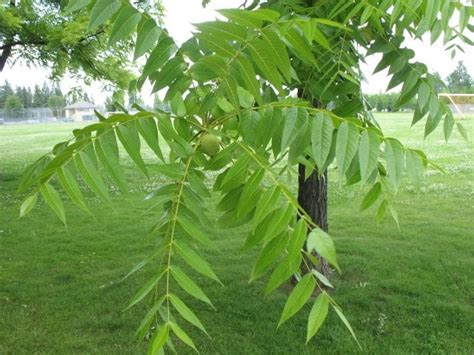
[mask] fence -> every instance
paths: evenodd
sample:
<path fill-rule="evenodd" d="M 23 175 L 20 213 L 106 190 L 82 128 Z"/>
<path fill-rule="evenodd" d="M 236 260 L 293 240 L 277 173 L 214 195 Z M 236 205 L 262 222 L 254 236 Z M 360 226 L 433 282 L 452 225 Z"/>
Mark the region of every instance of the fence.
<path fill-rule="evenodd" d="M 48 123 L 62 121 L 71 121 L 65 116 L 65 112 L 63 109 L 55 110 L 54 111 L 49 108 L 27 108 L 23 109 L 0 109 L 0 124 L 7 124 L 44 123 Z"/>

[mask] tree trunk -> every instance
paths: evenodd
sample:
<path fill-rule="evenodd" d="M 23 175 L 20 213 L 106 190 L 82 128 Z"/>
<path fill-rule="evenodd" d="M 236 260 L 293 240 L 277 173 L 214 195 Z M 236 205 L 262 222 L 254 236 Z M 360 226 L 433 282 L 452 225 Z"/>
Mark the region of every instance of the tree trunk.
<path fill-rule="evenodd" d="M 299 163 L 298 190 L 298 201 L 301 206 L 321 229 L 328 232 L 328 221 L 327 217 L 328 205 L 328 186 L 327 171 L 320 175 L 316 169 L 305 181 L 305 166 Z M 323 275 L 328 276 L 330 272 L 330 268 L 328 262 L 318 256 L 320 264 L 317 268 Z"/>

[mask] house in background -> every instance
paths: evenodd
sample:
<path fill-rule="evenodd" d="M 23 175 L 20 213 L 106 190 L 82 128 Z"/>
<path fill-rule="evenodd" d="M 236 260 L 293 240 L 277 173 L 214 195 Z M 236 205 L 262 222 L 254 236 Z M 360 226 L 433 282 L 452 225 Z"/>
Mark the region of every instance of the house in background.
<path fill-rule="evenodd" d="M 96 109 L 95 105 L 89 102 L 81 101 L 65 107 L 65 115 L 67 118 L 76 122 L 87 121 L 91 121 L 96 119 L 95 112 L 94 114 L 94 109 Z"/>

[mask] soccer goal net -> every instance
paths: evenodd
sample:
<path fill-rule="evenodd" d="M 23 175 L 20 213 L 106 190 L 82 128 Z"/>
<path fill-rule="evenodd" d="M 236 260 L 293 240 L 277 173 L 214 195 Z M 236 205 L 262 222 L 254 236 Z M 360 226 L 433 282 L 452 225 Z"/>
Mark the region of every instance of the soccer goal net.
<path fill-rule="evenodd" d="M 447 93 L 441 93 L 438 95 L 441 101 L 446 103 L 450 107 L 452 112 L 456 115 L 460 116 L 461 118 L 465 118 L 469 116 L 474 116 L 474 94 L 463 94 L 459 93 L 455 94 Z"/>

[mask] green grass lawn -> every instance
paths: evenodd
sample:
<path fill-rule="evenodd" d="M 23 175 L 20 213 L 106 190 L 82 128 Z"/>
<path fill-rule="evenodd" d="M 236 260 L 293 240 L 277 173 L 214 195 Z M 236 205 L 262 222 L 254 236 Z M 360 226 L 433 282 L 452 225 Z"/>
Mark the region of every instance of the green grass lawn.
<path fill-rule="evenodd" d="M 363 192 L 360 187 L 341 187 L 335 173 L 331 171 L 330 198 L 330 230 L 334 237 L 343 274 L 334 277 L 335 289 L 332 294 L 342 307 L 360 339 L 364 353 L 474 353 L 474 202 L 474 151 L 472 142 L 465 142 L 456 131 L 448 144 L 443 142 L 441 129 L 424 141 L 422 126 L 410 128 L 410 117 L 405 114 L 386 114 L 378 117 L 386 133 L 399 138 L 411 147 L 421 148 L 447 171 L 446 175 L 430 169 L 425 180 L 417 186 L 406 184 L 396 199 L 401 226 L 400 231 L 389 217 L 380 223 L 376 222 L 372 211 L 359 215 L 358 205 Z M 130 165 L 127 170 L 135 194 L 128 197 L 115 196 L 113 211 L 91 197 L 90 202 L 96 216 L 95 221 L 68 203 L 68 229 L 64 228 L 49 209 L 42 202 L 26 219 L 18 220 L 18 198 L 15 191 L 22 170 L 57 142 L 70 136 L 72 124 L 0 126 L 0 307 L 0 353 L 141 353 L 147 344 L 135 341 L 134 332 L 146 311 L 146 304 L 122 313 L 128 301 L 153 270 L 147 270 L 119 284 L 119 279 L 152 251 L 156 241 L 145 232 L 159 216 L 144 213 L 149 205 L 143 199 L 146 193 L 159 184 L 159 180 L 149 182 L 136 174 Z M 359 352 L 350 335 L 334 314 L 330 314 L 328 321 L 310 344 L 304 346 L 308 308 L 276 331 L 276 325 L 290 288 L 282 288 L 267 299 L 262 298 L 265 279 L 248 285 L 248 277 L 256 254 L 242 254 L 239 249 L 245 237 L 245 228 L 221 231 L 210 227 L 209 232 L 222 252 L 209 252 L 207 257 L 226 287 L 221 287 L 203 278 L 197 278 L 216 307 L 215 311 L 186 297 L 201 318 L 212 338 L 208 339 L 192 329 L 187 328 L 203 354 L 278 354 L 355 353 Z M 474 119 L 463 122 L 473 137 Z M 179 353 L 189 351 L 178 344 Z"/>

